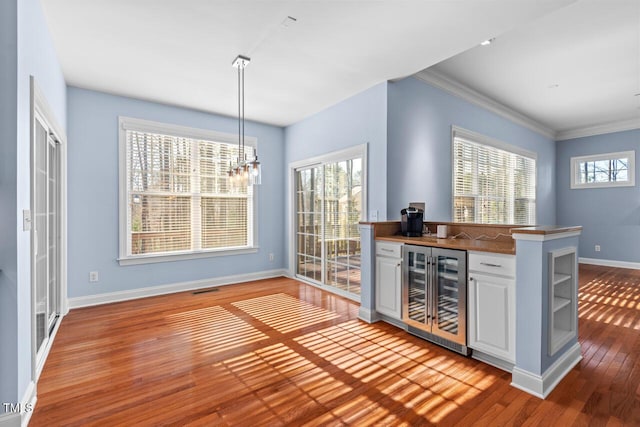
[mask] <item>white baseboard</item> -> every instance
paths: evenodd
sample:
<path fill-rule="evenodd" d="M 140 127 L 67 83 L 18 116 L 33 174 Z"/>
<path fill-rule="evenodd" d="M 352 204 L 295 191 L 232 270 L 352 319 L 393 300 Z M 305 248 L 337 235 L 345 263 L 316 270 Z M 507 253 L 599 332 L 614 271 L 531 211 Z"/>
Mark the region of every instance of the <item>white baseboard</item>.
<path fill-rule="evenodd" d="M 361 306 L 358 313 L 358 318 L 368 323 L 373 323 L 378 321 L 379 319 L 376 311 L 367 309 Z"/>
<path fill-rule="evenodd" d="M 28 424 L 35 407 L 37 399 L 35 382 L 31 381 L 26 390 L 21 401 L 19 402 L 2 402 L 0 418 L 0 427 L 26 427 Z M 5 403 L 17 406 L 10 408 L 5 407 Z"/>
<path fill-rule="evenodd" d="M 0 414 L 0 427 L 21 427 L 21 413 L 5 413 L 7 412 Z M 4 411 L 4 407 L 2 407 L 1 410 Z"/>
<path fill-rule="evenodd" d="M 473 349 L 471 357 L 482 362 L 490 365 L 510 373 L 512 373 L 514 368 L 514 364 L 510 362 L 505 361 L 496 357 L 477 350 Z"/>
<path fill-rule="evenodd" d="M 376 312 L 375 317 L 376 321 L 382 321 L 390 324 L 404 330 L 405 332 L 407 329 L 407 325 L 401 320 Z"/>
<path fill-rule="evenodd" d="M 31 417 L 36 406 L 37 400 L 36 383 L 33 381 L 31 381 L 28 386 L 26 390 L 22 400 L 25 404 L 26 409 L 22 413 L 21 426 L 24 427 L 28 426 Z"/>
<path fill-rule="evenodd" d="M 560 358 L 541 375 L 534 374 L 519 368 L 517 366 L 513 368 L 512 377 L 512 386 L 542 399 L 545 399 L 570 370 L 582 360 L 580 343 L 576 343 Z"/>
<path fill-rule="evenodd" d="M 194 290 L 206 288 L 214 286 L 219 286 L 277 277 L 286 276 L 288 271 L 282 269 L 235 275 L 191 281 L 136 289 L 71 298 L 68 301 L 69 308 L 78 308 L 130 300 L 173 293 Z"/>
<path fill-rule="evenodd" d="M 640 263 L 636 262 L 632 262 L 609 260 L 601 259 L 587 258 L 579 257 L 579 263 L 586 264 L 605 266 L 612 267 L 634 269 L 640 269 Z"/>

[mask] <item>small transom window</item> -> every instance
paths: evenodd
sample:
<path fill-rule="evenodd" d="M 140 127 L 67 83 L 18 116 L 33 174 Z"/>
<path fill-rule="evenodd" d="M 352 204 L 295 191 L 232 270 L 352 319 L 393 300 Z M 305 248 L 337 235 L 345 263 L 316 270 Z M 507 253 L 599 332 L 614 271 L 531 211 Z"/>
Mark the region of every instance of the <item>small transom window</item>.
<path fill-rule="evenodd" d="M 595 155 L 575 157 L 571 157 L 571 189 L 593 188 L 623 186 L 635 186 L 635 151 L 626 151 L 624 152 L 608 153 Z"/>

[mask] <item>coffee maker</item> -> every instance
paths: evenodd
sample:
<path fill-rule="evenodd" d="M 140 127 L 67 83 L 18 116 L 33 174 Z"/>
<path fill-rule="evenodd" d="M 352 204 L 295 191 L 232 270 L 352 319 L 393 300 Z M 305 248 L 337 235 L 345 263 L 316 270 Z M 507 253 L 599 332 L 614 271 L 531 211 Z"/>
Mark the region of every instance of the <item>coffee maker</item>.
<path fill-rule="evenodd" d="M 413 207 L 409 207 L 401 210 L 402 219 L 401 220 L 401 231 L 403 236 L 412 237 L 418 237 L 422 236 L 423 224 L 423 210 L 418 208 Z"/>

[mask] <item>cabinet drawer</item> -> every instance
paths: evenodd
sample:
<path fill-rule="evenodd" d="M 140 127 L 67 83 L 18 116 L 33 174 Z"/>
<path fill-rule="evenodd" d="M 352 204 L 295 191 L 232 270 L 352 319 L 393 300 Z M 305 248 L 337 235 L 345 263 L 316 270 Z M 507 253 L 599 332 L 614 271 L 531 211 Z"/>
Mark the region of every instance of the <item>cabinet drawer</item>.
<path fill-rule="evenodd" d="M 376 241 L 376 256 L 384 256 L 396 258 L 401 258 L 402 254 L 402 244 L 389 242 Z"/>
<path fill-rule="evenodd" d="M 470 251 L 468 256 L 469 268 L 468 266 L 469 271 L 479 272 L 508 277 L 515 277 L 515 255 L 500 254 L 483 252 L 474 252 Z"/>

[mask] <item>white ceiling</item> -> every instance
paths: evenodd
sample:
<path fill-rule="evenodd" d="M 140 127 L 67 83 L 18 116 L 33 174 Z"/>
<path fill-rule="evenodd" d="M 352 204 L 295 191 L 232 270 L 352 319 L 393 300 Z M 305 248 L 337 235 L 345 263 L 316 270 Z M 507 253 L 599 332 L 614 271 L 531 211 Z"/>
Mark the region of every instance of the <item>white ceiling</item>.
<path fill-rule="evenodd" d="M 611 130 L 640 127 L 640 94 L 640 74 L 640 0 L 582 0 L 521 26 L 498 37 L 488 46 L 477 46 L 430 68 L 436 72 L 464 85 L 534 120 L 555 132 L 560 139 L 565 135 L 579 135 L 582 130 L 588 133 L 598 133 L 598 129 Z"/>
<path fill-rule="evenodd" d="M 279 125 L 289 125 L 383 81 L 410 75 L 475 46 L 482 40 L 500 35 L 571 3 L 576 0 L 419 0 L 297 1 L 245 0 L 41 0 L 66 81 L 69 85 L 233 116 L 237 110 L 237 74 L 231 63 L 238 53 L 250 56 L 252 60 L 246 71 L 246 115 L 248 119 Z M 537 73 L 540 68 L 552 70 L 553 66 L 532 61 L 537 66 L 526 70 L 525 75 Z M 295 17 L 298 23 L 287 28 L 280 25 L 287 16 Z M 564 55 L 561 49 L 554 49 L 556 57 Z"/>

